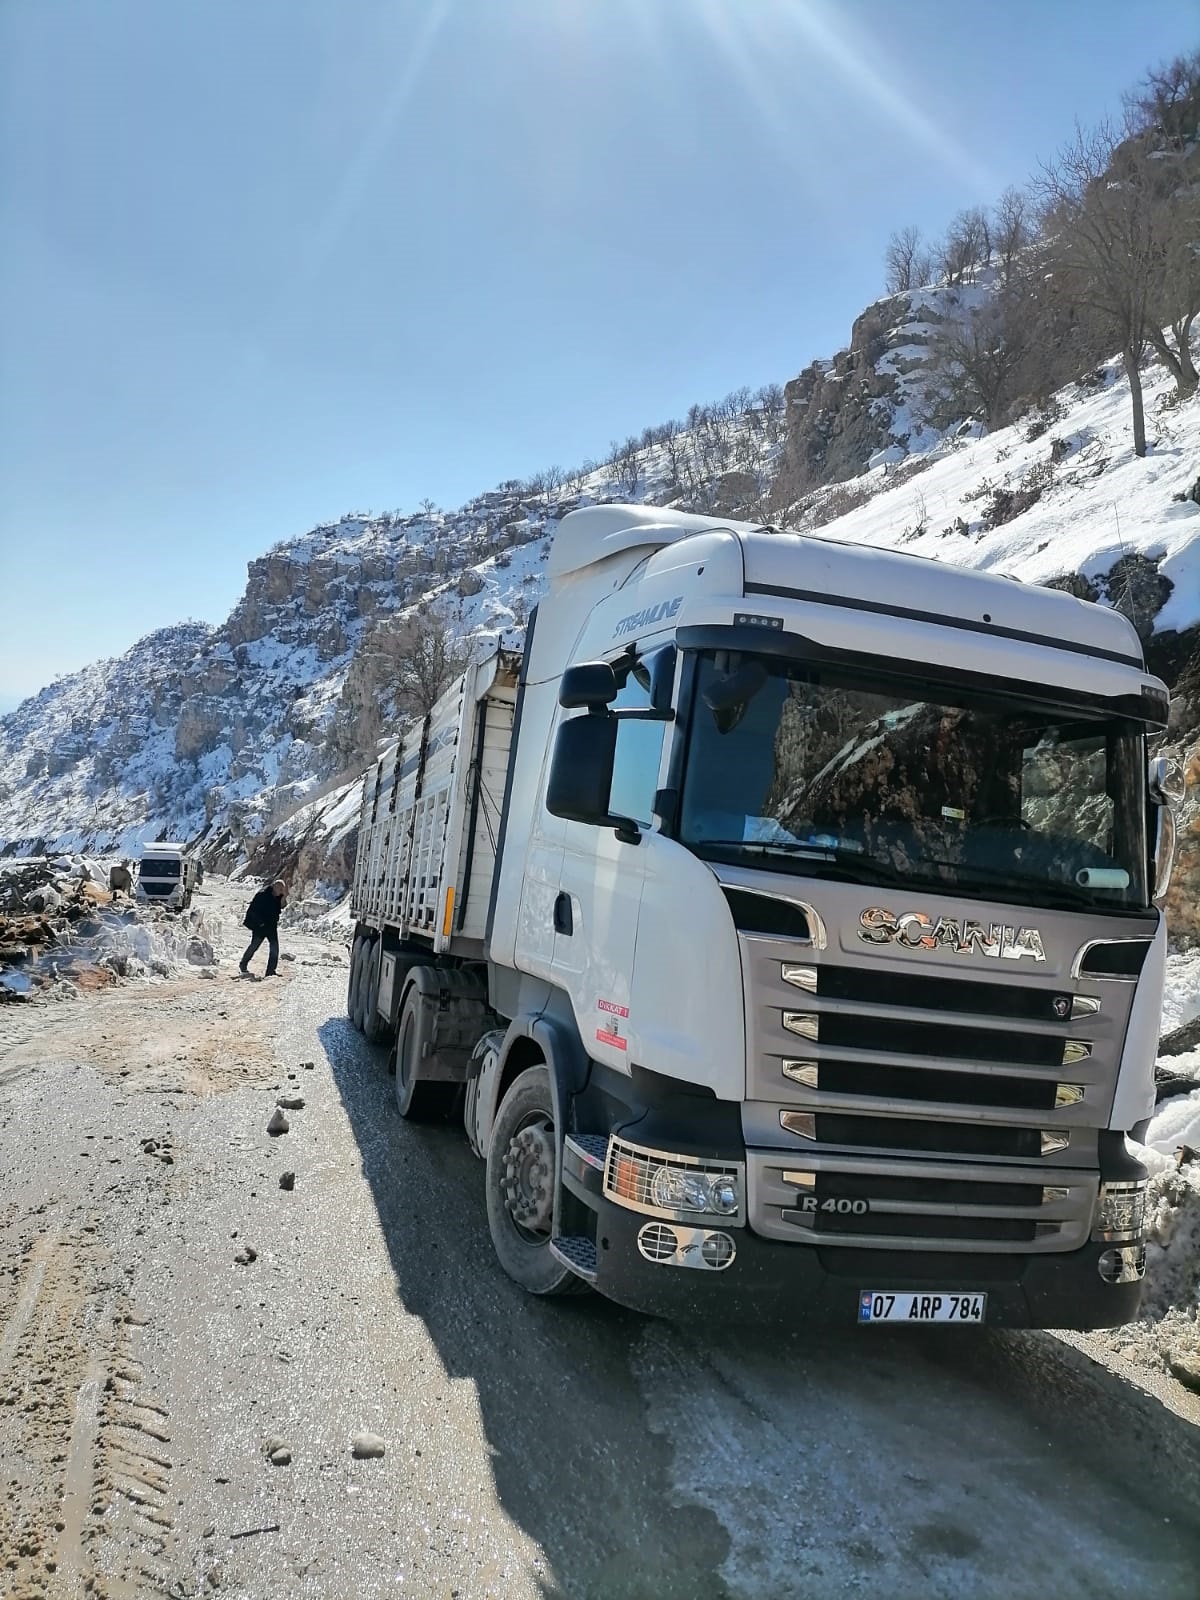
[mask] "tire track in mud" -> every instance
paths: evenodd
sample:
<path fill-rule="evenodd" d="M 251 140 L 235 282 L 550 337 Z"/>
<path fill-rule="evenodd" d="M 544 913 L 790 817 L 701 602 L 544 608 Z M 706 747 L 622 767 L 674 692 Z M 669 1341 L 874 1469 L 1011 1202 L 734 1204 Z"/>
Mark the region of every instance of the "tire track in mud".
<path fill-rule="evenodd" d="M 89 1326 L 101 1308 L 94 1287 L 94 1240 L 61 1215 L 43 1232 L 23 1240 L 11 1275 L 15 1292 L 0 1337 L 0 1446 L 6 1466 L 0 1508 L 0 1551 L 4 1552 L 3 1580 L 16 1600 L 65 1593 L 74 1574 L 60 1573 L 60 1536 L 66 1529 L 62 1516 L 77 1401 L 92 1360 Z"/>
<path fill-rule="evenodd" d="M 100 1213 L 82 1207 L 69 1214 L 60 1206 L 40 1208 L 23 1219 L 24 1234 L 13 1241 L 12 1260 L 0 1290 L 0 1458 L 4 1463 L 0 1492 L 0 1592 L 17 1600 L 55 1600 L 59 1596 L 114 1600 L 164 1593 L 174 1531 L 171 1490 L 173 1469 L 167 1410 L 149 1388 L 135 1349 L 142 1321 L 116 1280 L 113 1250 L 100 1236 Z M 120 1183 L 108 1189 L 106 1204 L 130 1199 L 129 1187 Z"/>

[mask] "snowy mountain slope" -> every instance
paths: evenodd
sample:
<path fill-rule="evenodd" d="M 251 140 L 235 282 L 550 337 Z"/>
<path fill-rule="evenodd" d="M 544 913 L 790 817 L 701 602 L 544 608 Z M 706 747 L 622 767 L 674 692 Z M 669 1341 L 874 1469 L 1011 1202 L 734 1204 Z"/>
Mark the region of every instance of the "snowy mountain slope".
<path fill-rule="evenodd" d="M 895 444 L 854 480 L 816 490 L 802 501 L 795 525 L 825 538 L 875 545 L 1008 575 L 1025 582 L 1060 584 L 1131 615 L 1145 638 L 1152 665 L 1171 679 L 1181 657 L 1200 664 L 1200 504 L 1191 498 L 1200 466 L 1200 402 L 1170 407 L 1166 375 L 1152 367 L 1145 376 L 1152 448 L 1145 459 L 1134 457 L 1129 436 L 1127 385 L 1115 361 L 1091 382 L 1061 390 L 1046 410 L 987 436 L 973 429 L 944 438 L 911 422 L 921 405 L 921 363 L 911 359 L 887 406 L 885 421 Z M 522 530 L 532 541 L 472 568 L 481 590 L 460 605 L 461 625 L 485 637 L 518 627 L 541 591 L 548 522 L 530 521 Z M 1199 682 L 1179 695 L 1171 734 L 1174 746 L 1191 761 L 1191 779 L 1181 866 L 1170 907 L 1173 927 L 1181 937 L 1200 937 L 1200 694 Z M 314 877 L 323 876 L 330 890 L 346 879 L 316 869 L 313 847 L 320 834 L 321 802 L 286 823 L 273 840 L 271 864 L 296 859 L 303 840 Z M 646 453 L 646 498 L 664 500 L 662 451 Z M 594 482 L 587 487 L 603 499 L 610 485 Z M 850 511 L 831 517 L 848 499 L 859 502 Z"/>
<path fill-rule="evenodd" d="M 1093 598 L 1124 607 L 1121 570 L 1112 581 L 1105 577 L 1135 554 L 1154 564 L 1171 591 L 1147 619 L 1155 632 L 1178 631 L 1200 624 L 1200 504 L 1187 498 L 1200 472 L 1200 408 L 1195 401 L 1168 408 L 1170 384 L 1161 368 L 1151 368 L 1145 380 L 1151 447 L 1146 459 L 1134 457 L 1129 431 L 1129 391 L 1115 360 L 1106 367 L 1103 388 L 1062 390 L 1047 414 L 985 436 L 931 441 L 908 457 L 898 486 L 890 487 L 891 463 L 881 462 L 854 483 L 865 503 L 828 521 L 823 513 L 838 491 L 818 491 L 795 526 L 818 525 L 821 537 L 894 549 L 1042 584 L 1077 573 L 1098 589 Z M 1031 503 L 1008 521 L 997 520 L 1024 495 Z"/>
<path fill-rule="evenodd" d="M 985 306 L 1000 286 L 996 270 L 980 268 L 973 281 L 953 285 L 937 283 L 891 295 L 871 305 L 854 321 L 848 346 L 832 358 L 813 362 L 785 387 L 787 437 L 772 498 L 781 522 L 794 523 L 794 507 L 819 486 L 856 480 L 865 470 L 929 450 L 940 441 L 946 425 L 944 383 L 933 362 L 938 334 L 957 329 Z M 1080 352 L 1079 364 L 1064 375 L 1084 368 L 1091 354 Z"/>
<path fill-rule="evenodd" d="M 211 864 L 231 870 L 282 824 L 291 842 L 318 824 L 331 783 L 352 780 L 396 719 L 390 634 L 406 616 L 433 608 L 476 643 L 520 632 L 541 591 L 549 540 L 560 518 L 578 506 L 612 500 L 642 501 L 791 526 L 1071 588 L 1131 612 L 1150 645 L 1182 639 L 1161 670 L 1197 678 L 1182 722 L 1200 725 L 1200 665 L 1187 666 L 1191 629 L 1200 619 L 1200 509 L 1191 498 L 1200 452 L 1200 403 L 1167 407 L 1169 383 L 1159 367 L 1145 374 L 1153 450 L 1139 462 L 1128 445 L 1127 385 L 1112 362 L 1086 386 L 1071 385 L 1043 412 L 985 436 L 970 422 L 942 433 L 930 425 L 936 382 L 928 359 L 936 329 L 970 314 L 993 289 L 983 273 L 975 283 L 919 289 L 878 302 L 857 320 L 850 346 L 780 389 L 744 392 L 616 446 L 608 463 L 504 484 L 453 512 L 353 514 L 281 543 L 249 565 L 246 593 L 220 628 L 189 624 L 150 635 L 122 657 L 62 680 L 0 721 L 0 852 L 49 846 L 135 853 L 143 840 L 169 835 L 200 839 Z"/>
<path fill-rule="evenodd" d="M 211 859 L 231 867 L 274 818 L 291 811 L 337 772 L 339 757 L 328 734 L 341 713 L 353 662 L 370 655 L 375 628 L 435 603 L 465 632 L 495 633 L 521 627 L 538 592 L 547 539 L 562 514 L 599 499 L 689 496 L 696 506 L 744 514 L 766 498 L 780 441 L 782 391 L 776 404 L 738 395 L 716 407 L 697 408 L 687 427 L 649 430 L 605 466 L 508 483 L 451 513 L 351 515 L 281 544 L 250 564 L 246 591 L 227 621 L 216 630 L 192 623 L 154 633 L 122 656 L 59 681 L 0 721 L 0 850 L 10 854 L 42 848 L 84 848 L 136 854 L 144 840 L 166 837 L 204 838 Z"/>

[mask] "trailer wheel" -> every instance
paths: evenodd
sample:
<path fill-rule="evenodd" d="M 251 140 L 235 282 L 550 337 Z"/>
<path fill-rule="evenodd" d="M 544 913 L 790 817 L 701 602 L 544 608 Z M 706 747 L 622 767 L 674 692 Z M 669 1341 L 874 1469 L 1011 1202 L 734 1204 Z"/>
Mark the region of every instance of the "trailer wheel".
<path fill-rule="evenodd" d="M 494 1122 L 487 1157 L 486 1196 L 489 1225 L 495 1251 L 506 1274 L 530 1294 L 545 1296 L 587 1291 L 587 1285 L 549 1252 L 557 1181 L 555 1132 L 549 1074 L 545 1066 L 530 1066 L 515 1079 L 504 1098 Z"/>
<path fill-rule="evenodd" d="M 364 936 L 362 947 L 360 951 L 358 981 L 355 989 L 354 1026 L 361 1032 L 365 1032 L 366 1006 L 369 988 L 371 967 L 378 941 L 369 934 Z"/>
<path fill-rule="evenodd" d="M 362 951 L 366 939 L 361 933 L 355 935 L 352 945 L 346 1007 L 347 1017 L 357 1027 L 356 1012 L 362 962 Z"/>
<path fill-rule="evenodd" d="M 360 991 L 363 996 L 363 1008 L 362 1030 L 369 1043 L 378 1045 L 386 1041 L 389 1031 L 389 1021 L 379 1015 L 378 1005 L 381 975 L 381 962 L 380 939 L 371 944 L 369 956 L 365 959 L 364 970 L 360 985 Z"/>
<path fill-rule="evenodd" d="M 419 996 L 415 987 L 410 987 L 406 993 L 392 1050 L 395 1102 L 400 1115 L 408 1120 L 424 1120 L 441 1116 L 449 1111 L 459 1086 L 455 1083 L 421 1081 L 419 1077 L 420 1044 L 418 1021 Z"/>

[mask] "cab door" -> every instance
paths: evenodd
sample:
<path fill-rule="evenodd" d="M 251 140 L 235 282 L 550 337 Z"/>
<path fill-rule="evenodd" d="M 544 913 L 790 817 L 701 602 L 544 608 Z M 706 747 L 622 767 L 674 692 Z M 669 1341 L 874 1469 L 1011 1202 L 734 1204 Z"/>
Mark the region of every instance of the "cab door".
<path fill-rule="evenodd" d="M 565 822 L 559 888 L 554 907 L 553 981 L 569 995 L 584 1047 L 595 1058 L 625 1071 L 636 1048 L 637 1019 L 631 1012 L 631 994 L 646 852 L 642 844 L 620 839 L 612 828 Z M 622 721 L 618 729 L 610 809 L 613 815 L 631 817 L 644 832 L 653 827 L 653 804 L 659 779 L 667 723 L 659 721 Z M 627 663 L 613 709 L 650 709 L 650 695 Z"/>

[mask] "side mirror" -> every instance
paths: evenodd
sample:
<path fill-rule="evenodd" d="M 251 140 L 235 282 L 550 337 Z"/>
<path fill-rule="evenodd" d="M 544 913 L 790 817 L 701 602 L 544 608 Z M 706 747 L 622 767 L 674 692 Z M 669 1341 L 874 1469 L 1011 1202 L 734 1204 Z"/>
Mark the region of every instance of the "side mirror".
<path fill-rule="evenodd" d="M 1172 758 L 1159 756 L 1149 760 L 1148 785 L 1151 799 L 1158 809 L 1158 822 L 1155 846 L 1153 901 L 1161 905 L 1168 890 L 1177 851 L 1178 831 L 1175 812 L 1185 795 L 1185 778 L 1182 766 Z"/>
<path fill-rule="evenodd" d="M 1185 777 L 1180 763 L 1171 757 L 1158 756 L 1151 759 L 1148 765 L 1148 785 L 1151 798 L 1155 804 L 1176 807 L 1182 802 L 1185 792 Z"/>
<path fill-rule="evenodd" d="M 672 712 L 677 656 L 676 646 L 666 645 L 654 653 L 651 664 L 650 698 L 652 709 L 662 715 L 668 715 Z"/>
<path fill-rule="evenodd" d="M 602 710 L 612 704 L 618 692 L 615 674 L 611 665 L 605 662 L 588 662 L 569 666 L 564 673 L 559 688 L 559 704 L 566 709 Z"/>
<path fill-rule="evenodd" d="M 614 717 L 588 715 L 563 720 L 557 730 L 547 789 L 546 807 L 553 815 L 596 826 L 608 824 L 618 722 Z M 588 668 L 571 668 L 564 677 L 564 691 L 571 672 L 592 670 Z"/>

